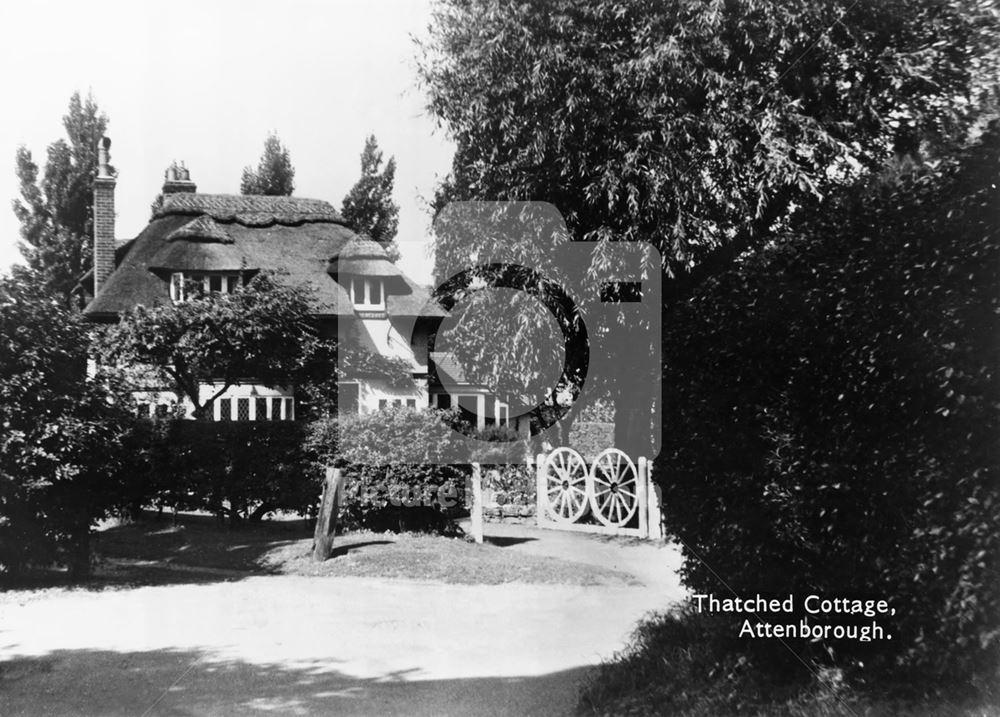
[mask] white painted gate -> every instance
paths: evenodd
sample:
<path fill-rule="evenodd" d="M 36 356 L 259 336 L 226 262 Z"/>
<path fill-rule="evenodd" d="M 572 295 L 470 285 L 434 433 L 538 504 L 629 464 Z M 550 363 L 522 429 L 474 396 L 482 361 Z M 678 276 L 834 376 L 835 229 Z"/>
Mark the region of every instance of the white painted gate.
<path fill-rule="evenodd" d="M 547 454 L 538 454 L 536 461 L 536 513 L 539 527 L 646 538 L 661 538 L 660 492 L 651 479 L 651 464 L 646 458 L 640 457 L 635 461 L 618 448 L 606 449 L 596 456 L 589 467 L 583 457 L 571 447 L 560 447 Z"/>

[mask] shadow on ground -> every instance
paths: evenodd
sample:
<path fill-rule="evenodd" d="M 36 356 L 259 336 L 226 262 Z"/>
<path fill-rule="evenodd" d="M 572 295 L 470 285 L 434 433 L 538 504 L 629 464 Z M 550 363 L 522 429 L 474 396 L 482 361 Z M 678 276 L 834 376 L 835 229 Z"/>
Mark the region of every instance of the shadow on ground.
<path fill-rule="evenodd" d="M 236 660 L 220 661 L 200 651 L 167 650 L 143 652 L 122 652 L 91 650 L 62 650 L 35 657 L 19 657 L 0 663 L 0 714 L 9 715 L 240 715 L 266 714 L 301 715 L 572 715 L 579 689 L 590 668 L 582 667 L 536 676 L 462 678 L 441 680 L 420 680 L 412 671 L 387 673 L 376 678 L 358 678 L 338 672 L 336 660 L 302 665 L 256 664 Z"/>
<path fill-rule="evenodd" d="M 527 537 L 497 536 L 487 536 L 484 537 L 485 542 L 500 547 L 508 547 L 524 543 L 537 541 L 537 538 Z"/>

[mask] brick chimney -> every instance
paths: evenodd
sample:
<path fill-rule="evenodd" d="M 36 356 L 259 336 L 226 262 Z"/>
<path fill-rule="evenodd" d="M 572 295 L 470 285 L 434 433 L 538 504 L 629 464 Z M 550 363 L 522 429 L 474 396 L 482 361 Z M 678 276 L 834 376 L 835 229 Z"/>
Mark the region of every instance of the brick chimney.
<path fill-rule="evenodd" d="M 112 141 L 107 137 L 102 137 L 98 150 L 98 162 L 97 175 L 94 180 L 94 197 L 93 210 L 94 232 L 93 262 L 94 268 L 94 297 L 98 294 L 115 268 L 115 213 L 114 198 L 116 178 L 109 165 L 109 149 Z"/>
<path fill-rule="evenodd" d="M 197 188 L 194 182 L 190 178 L 189 170 L 184 166 L 183 161 L 179 166 L 175 161 L 165 172 L 165 179 L 162 191 L 163 195 L 178 193 L 195 193 Z"/>

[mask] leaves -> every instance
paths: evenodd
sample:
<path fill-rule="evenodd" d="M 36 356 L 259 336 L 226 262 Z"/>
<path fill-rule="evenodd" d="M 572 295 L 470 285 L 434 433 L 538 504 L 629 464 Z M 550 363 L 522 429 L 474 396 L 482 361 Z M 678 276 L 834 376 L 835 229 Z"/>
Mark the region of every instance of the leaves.
<path fill-rule="evenodd" d="M 247 380 L 273 386 L 291 384 L 303 372 L 319 341 L 310 313 L 307 293 L 302 289 L 285 286 L 269 274 L 261 273 L 233 294 L 209 293 L 185 302 L 151 307 L 136 306 L 103 335 L 99 347 L 104 362 L 123 366 L 148 365 L 158 370 L 174 384 L 178 391 L 194 403 L 197 416 L 207 411 L 214 399 L 236 382 Z M 203 399 L 199 394 L 199 385 L 213 382 L 218 386 L 216 395 Z"/>
<path fill-rule="evenodd" d="M 276 132 L 271 132 L 265 140 L 263 152 L 256 169 L 248 166 L 243 169 L 240 186 L 240 193 L 246 195 L 290 196 L 293 192 L 295 171 L 291 163 L 289 151 L 281 142 Z"/>
<path fill-rule="evenodd" d="M 87 376 L 88 327 L 78 313 L 67 311 L 61 301 L 23 273 L 0 279 L 0 566 L 7 571 L 16 572 L 31 563 L 44 563 L 57 557 L 59 551 L 84 544 L 91 524 L 117 505 L 128 473 L 121 468 L 128 458 L 120 446 L 128 430 L 125 396 L 105 375 Z"/>
<path fill-rule="evenodd" d="M 1000 125 L 993 124 L 977 142 L 948 162 L 835 192 L 823 207 L 804 212 L 794 231 L 714 278 L 664 318 L 665 437 L 658 467 L 668 524 L 689 547 L 683 578 L 696 590 L 718 590 L 717 572 L 736 591 L 851 593 L 890 597 L 898 610 L 892 645 L 883 644 L 864 660 L 881 669 L 914 669 L 954 680 L 987 668 L 997 646 L 994 627 L 1000 603 L 996 570 L 1000 536 L 984 527 L 1000 521 L 997 474 L 1000 409 L 995 359 L 1000 328 L 1000 215 L 980 209 L 1000 205 L 995 179 L 1000 165 Z M 864 653 L 863 646 L 838 645 L 841 658 Z M 934 625 L 934 635 L 915 638 L 926 625 Z"/>
<path fill-rule="evenodd" d="M 21 199 L 13 201 L 13 209 L 21 225 L 20 249 L 30 269 L 47 290 L 68 299 L 77 283 L 91 266 L 93 237 L 92 194 L 97 161 L 97 144 L 106 131 L 108 119 L 99 109 L 93 97 L 88 95 L 84 100 L 77 91 L 72 96 L 63 123 L 69 141 L 60 138 L 48 146 L 45 168 L 40 179 L 39 169 L 30 152 L 23 146 L 18 148 L 16 156 L 16 172 L 20 186 Z"/>
<path fill-rule="evenodd" d="M 399 251 L 394 239 L 397 233 L 399 207 L 392 198 L 396 165 L 394 157 L 390 157 L 382 170 L 383 155 L 373 134 L 367 138 L 361 157 L 361 176 L 343 200 L 341 212 L 343 219 L 354 231 L 372 238 L 387 250 L 391 261 L 398 261 Z"/>

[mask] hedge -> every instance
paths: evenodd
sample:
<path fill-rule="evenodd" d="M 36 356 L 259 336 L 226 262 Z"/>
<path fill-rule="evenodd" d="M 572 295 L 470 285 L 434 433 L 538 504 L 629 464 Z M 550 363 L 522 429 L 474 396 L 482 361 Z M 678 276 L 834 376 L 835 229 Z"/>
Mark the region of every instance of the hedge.
<path fill-rule="evenodd" d="M 995 125 L 978 148 L 958 165 L 926 170 L 900 180 L 830 199 L 820 214 L 803 218 L 802 229 L 713 281 L 690 301 L 673 308 L 664 321 L 664 441 L 658 467 L 667 525 L 684 544 L 683 579 L 692 590 L 722 596 L 780 595 L 887 598 L 897 613 L 885 622 L 893 640 L 867 643 L 843 641 L 792 642 L 806 659 L 835 663 L 859 676 L 881 670 L 929 681 L 963 681 L 996 673 L 1000 635 L 998 449 L 1000 397 L 996 375 L 1000 321 L 1000 220 L 996 179 L 1000 174 L 1000 132 Z M 763 651 L 773 640 L 746 642 L 747 651 Z"/>

